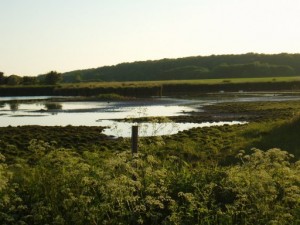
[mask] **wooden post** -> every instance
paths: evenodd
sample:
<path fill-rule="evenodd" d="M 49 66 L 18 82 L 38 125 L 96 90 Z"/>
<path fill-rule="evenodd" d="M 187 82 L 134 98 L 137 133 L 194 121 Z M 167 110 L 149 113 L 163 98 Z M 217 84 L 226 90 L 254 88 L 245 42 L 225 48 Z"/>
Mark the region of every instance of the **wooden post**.
<path fill-rule="evenodd" d="M 132 126 L 132 154 L 134 154 L 138 152 L 138 126 Z"/>

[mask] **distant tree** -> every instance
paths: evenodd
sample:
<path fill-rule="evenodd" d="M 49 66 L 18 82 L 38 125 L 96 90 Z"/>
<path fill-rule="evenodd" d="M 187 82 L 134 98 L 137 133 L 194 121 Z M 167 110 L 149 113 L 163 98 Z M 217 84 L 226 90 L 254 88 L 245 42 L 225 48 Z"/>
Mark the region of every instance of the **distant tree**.
<path fill-rule="evenodd" d="M 7 77 L 6 82 L 7 85 L 17 85 L 21 83 L 22 81 L 22 77 L 15 75 L 9 75 L 11 76 Z"/>
<path fill-rule="evenodd" d="M 5 78 L 4 73 L 0 71 L 0 85 L 6 84 L 5 83 Z"/>
<path fill-rule="evenodd" d="M 37 77 L 24 76 L 23 79 L 22 84 L 25 85 L 32 85 L 37 84 L 38 80 L 37 82 Z"/>
<path fill-rule="evenodd" d="M 62 80 L 62 75 L 59 73 L 55 71 L 51 71 L 45 75 L 45 84 L 52 85 L 54 85 L 58 83 Z"/>

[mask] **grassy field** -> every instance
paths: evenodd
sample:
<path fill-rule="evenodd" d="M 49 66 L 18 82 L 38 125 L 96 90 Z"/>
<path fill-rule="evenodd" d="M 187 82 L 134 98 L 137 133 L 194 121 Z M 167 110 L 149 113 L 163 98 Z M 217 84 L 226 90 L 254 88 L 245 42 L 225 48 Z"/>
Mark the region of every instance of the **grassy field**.
<path fill-rule="evenodd" d="M 214 79 L 192 80 L 180 80 L 129 82 L 112 82 L 70 83 L 62 83 L 57 85 L 47 86 L 43 85 L 29 86 L 0 86 L 0 96 L 39 96 L 43 95 L 68 96 L 97 96 L 101 94 L 116 94 L 129 97 L 164 96 L 175 96 L 186 95 L 184 96 L 214 92 L 234 92 L 243 91 L 247 92 L 268 91 L 300 91 L 300 77 L 293 77 L 246 78 L 228 79 Z"/>
<path fill-rule="evenodd" d="M 90 82 L 78 83 L 64 84 L 60 84 L 60 86 L 65 88 L 68 87 L 72 87 L 72 88 L 76 87 L 80 88 L 85 87 L 138 87 L 153 86 L 157 86 L 169 84 L 175 85 L 176 84 L 214 84 L 235 83 L 235 84 L 242 83 L 254 83 L 277 82 L 289 82 L 300 81 L 300 76 L 295 76 L 291 77 L 276 77 L 254 78 L 240 78 L 218 79 L 212 79 L 190 80 L 177 80 L 155 81 L 139 81 L 131 82 L 133 81 L 123 82 Z"/>

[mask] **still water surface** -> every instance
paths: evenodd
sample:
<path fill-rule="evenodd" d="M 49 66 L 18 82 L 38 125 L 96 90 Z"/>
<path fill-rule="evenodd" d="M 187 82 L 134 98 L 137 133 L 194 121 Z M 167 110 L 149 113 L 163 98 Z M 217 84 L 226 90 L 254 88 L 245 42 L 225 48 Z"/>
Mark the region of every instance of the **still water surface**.
<path fill-rule="evenodd" d="M 219 102 L 242 101 L 275 101 L 296 100 L 300 99 L 298 96 L 280 96 L 272 94 L 273 95 L 235 96 L 212 96 L 200 98 L 193 100 L 177 99 L 163 98 L 144 101 L 108 102 L 70 102 L 66 101 L 55 102 L 55 99 L 51 101 L 46 101 L 49 97 L 4 97 L 0 97 L 0 127 L 13 126 L 33 125 L 50 126 L 65 126 L 69 125 L 78 126 L 104 126 L 108 127 L 104 133 L 108 135 L 128 137 L 131 135 L 131 127 L 134 123 L 122 122 L 117 122 L 113 120 L 116 119 L 163 116 L 175 116 L 197 110 L 202 106 L 208 104 L 214 104 Z M 177 133 L 180 131 L 190 129 L 194 127 L 199 127 L 243 123 L 238 121 L 230 122 L 200 123 L 140 123 L 140 136 L 166 135 Z M 24 102 L 24 100 L 32 100 L 29 102 Z"/>

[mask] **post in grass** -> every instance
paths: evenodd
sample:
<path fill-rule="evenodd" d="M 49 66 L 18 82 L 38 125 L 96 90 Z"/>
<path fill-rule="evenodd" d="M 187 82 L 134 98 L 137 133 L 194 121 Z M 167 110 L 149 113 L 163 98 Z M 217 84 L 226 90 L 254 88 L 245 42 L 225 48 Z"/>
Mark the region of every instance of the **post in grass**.
<path fill-rule="evenodd" d="M 132 154 L 134 154 L 138 153 L 138 126 L 134 125 L 136 126 L 132 126 Z"/>

